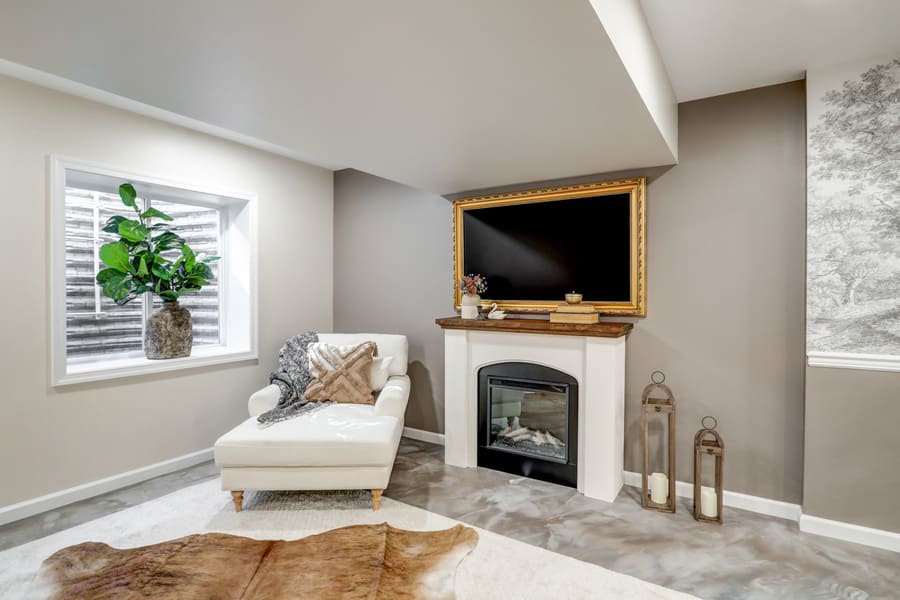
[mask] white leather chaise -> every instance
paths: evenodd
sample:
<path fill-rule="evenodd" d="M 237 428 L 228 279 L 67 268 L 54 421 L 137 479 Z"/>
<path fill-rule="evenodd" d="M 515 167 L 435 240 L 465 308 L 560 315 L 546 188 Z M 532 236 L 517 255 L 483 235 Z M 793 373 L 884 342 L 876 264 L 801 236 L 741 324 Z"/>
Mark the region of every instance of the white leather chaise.
<path fill-rule="evenodd" d="M 280 391 L 274 383 L 253 394 L 248 403 L 250 418 L 217 440 L 214 451 L 216 464 L 221 468 L 221 489 L 231 490 L 236 510 L 241 511 L 244 490 L 309 490 L 372 489 L 373 509 L 378 510 L 382 491 L 387 487 L 404 425 L 404 415 L 410 391 L 410 382 L 407 374 L 408 348 L 406 336 L 382 334 L 319 334 L 319 341 L 334 345 L 350 345 L 372 340 L 378 345 L 377 356 L 393 357 L 388 369 L 390 376 L 373 405 L 333 404 L 300 416 L 265 427 L 259 426 L 256 416 L 276 406 Z"/>

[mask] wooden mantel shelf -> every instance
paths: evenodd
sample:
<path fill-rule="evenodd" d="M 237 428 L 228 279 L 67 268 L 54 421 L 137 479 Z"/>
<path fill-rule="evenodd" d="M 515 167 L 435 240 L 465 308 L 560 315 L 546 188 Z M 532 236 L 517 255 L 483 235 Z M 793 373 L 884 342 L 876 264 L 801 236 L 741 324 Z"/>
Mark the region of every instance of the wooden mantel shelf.
<path fill-rule="evenodd" d="M 594 337 L 615 338 L 627 335 L 633 327 L 632 323 L 604 322 L 593 324 L 574 324 L 552 323 L 547 320 L 525 319 L 481 320 L 471 319 L 463 319 L 459 317 L 436 318 L 436 324 L 445 329 L 459 329 L 483 331 L 506 332 Z"/>

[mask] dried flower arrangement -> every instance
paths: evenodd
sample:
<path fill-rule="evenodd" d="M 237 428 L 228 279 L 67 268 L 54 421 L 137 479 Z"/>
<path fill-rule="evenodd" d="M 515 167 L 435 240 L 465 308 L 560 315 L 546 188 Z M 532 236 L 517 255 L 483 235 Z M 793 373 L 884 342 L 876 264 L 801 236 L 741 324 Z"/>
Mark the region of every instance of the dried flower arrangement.
<path fill-rule="evenodd" d="M 487 289 L 487 283 L 486 278 L 479 274 L 469 274 L 461 278 L 459 282 L 460 289 L 464 294 L 475 295 L 484 293 Z"/>

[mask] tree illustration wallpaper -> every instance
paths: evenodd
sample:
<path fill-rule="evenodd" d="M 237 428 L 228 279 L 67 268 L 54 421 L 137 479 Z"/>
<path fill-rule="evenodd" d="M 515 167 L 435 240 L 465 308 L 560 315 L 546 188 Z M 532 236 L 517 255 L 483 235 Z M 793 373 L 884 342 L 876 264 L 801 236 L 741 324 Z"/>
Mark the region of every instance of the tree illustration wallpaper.
<path fill-rule="evenodd" d="M 807 74 L 808 185 L 807 246 L 807 343 L 809 352 L 900 356 L 900 56 L 858 65 Z"/>

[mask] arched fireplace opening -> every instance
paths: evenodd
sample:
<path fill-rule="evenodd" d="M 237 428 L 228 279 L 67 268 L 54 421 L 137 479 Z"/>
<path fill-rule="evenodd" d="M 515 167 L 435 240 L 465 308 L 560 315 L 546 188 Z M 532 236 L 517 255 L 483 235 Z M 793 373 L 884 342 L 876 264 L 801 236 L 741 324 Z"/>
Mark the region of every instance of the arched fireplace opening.
<path fill-rule="evenodd" d="M 503 362 L 485 366 L 478 370 L 478 399 L 479 421 L 477 461 L 480 466 L 577 488 L 578 420 L 578 385 L 575 378 L 559 370 L 529 362 Z"/>

